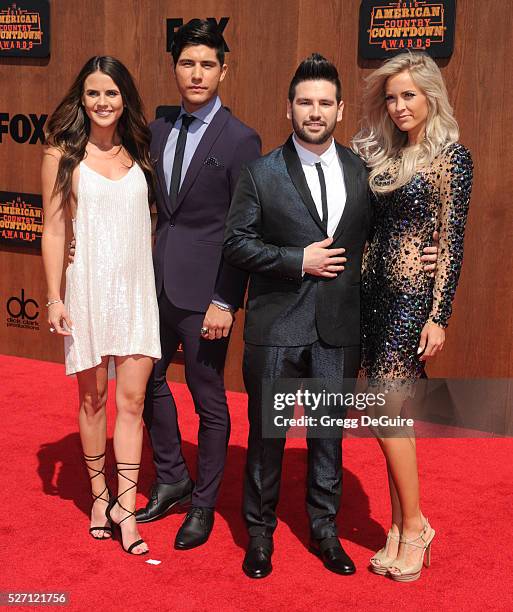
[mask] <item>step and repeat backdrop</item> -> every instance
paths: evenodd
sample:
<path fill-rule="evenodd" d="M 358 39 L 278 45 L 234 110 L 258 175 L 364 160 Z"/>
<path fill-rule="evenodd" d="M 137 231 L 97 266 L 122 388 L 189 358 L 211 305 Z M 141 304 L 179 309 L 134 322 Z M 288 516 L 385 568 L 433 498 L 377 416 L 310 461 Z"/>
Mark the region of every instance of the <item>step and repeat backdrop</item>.
<path fill-rule="evenodd" d="M 444 351 L 430 367 L 429 375 L 459 377 L 513 377 L 513 281 L 512 268 L 513 220 L 513 148 L 510 141 L 513 116 L 513 82 L 511 76 L 513 5 L 511 0 L 406 1 L 312 0 L 25 0 L 0 2 L 0 347 L 1 353 L 62 362 L 62 340 L 48 333 L 45 286 L 40 251 L 42 224 L 40 169 L 44 124 L 86 59 L 97 54 L 115 55 L 129 67 L 137 82 L 145 104 L 147 118 L 153 120 L 157 106 L 179 104 L 168 47 L 176 28 L 193 17 L 215 19 L 225 38 L 229 71 L 220 91 L 223 103 L 261 135 L 265 153 L 283 142 L 291 130 L 285 114 L 288 84 L 300 60 L 315 50 L 337 63 L 342 80 L 345 111 L 335 137 L 346 145 L 359 126 L 361 92 L 365 76 L 394 50 L 428 48 L 442 69 L 461 129 L 461 140 L 473 152 L 475 177 L 466 241 L 465 261 Z M 238 314 L 231 341 L 226 376 L 228 389 L 243 390 L 241 374 L 243 312 Z M 182 365 L 171 366 L 173 378 L 183 380 Z"/>

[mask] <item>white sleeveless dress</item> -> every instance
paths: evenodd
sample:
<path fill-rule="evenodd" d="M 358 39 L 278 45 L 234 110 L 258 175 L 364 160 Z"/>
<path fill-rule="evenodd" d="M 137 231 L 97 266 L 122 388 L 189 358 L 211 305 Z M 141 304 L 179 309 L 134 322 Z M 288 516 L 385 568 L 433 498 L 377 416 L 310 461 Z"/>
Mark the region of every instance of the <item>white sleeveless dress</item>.
<path fill-rule="evenodd" d="M 151 247 L 151 224 L 146 180 L 143 171 L 135 163 L 125 176 L 118 180 L 108 179 L 80 162 L 76 219 L 73 223 L 76 245 L 74 262 L 67 266 L 65 304 L 73 325 L 72 335 L 64 338 L 66 374 L 72 374 L 99 365 L 103 356 L 145 355 L 156 359 L 160 358 L 159 319 Z"/>

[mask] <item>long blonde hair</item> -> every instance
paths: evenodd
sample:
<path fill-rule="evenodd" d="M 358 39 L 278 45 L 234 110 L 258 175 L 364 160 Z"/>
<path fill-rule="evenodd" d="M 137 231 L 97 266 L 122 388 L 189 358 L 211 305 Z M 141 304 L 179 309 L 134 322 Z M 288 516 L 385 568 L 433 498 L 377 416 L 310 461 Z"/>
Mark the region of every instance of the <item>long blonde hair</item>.
<path fill-rule="evenodd" d="M 367 77 L 363 101 L 363 128 L 352 140 L 352 148 L 366 163 L 370 170 L 369 185 L 373 192 L 380 194 L 388 193 L 407 183 L 420 167 L 431 164 L 435 157 L 458 139 L 459 133 L 458 125 L 454 117 L 443 78 L 437 64 L 426 53 L 409 51 L 394 56 Z M 387 79 L 406 70 L 410 73 L 412 79 L 427 97 L 428 111 L 424 140 L 417 146 L 407 147 L 408 135 L 397 128 L 388 114 L 385 98 L 385 90 Z M 376 180 L 380 175 L 387 172 L 400 155 L 398 169 L 388 181 Z"/>

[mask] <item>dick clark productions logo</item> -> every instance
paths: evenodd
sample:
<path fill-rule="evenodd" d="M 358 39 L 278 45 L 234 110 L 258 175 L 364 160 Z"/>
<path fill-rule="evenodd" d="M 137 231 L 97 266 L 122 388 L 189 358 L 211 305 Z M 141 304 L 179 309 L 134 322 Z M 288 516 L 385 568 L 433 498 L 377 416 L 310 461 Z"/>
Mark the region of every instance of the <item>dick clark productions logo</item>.
<path fill-rule="evenodd" d="M 16 296 L 11 296 L 6 303 L 6 307 L 8 315 L 7 320 L 7 327 L 12 327 L 26 329 L 31 329 L 35 331 L 39 331 L 39 324 L 38 320 L 39 314 L 39 304 L 32 298 L 25 297 L 25 291 L 22 287 L 20 297 Z"/>

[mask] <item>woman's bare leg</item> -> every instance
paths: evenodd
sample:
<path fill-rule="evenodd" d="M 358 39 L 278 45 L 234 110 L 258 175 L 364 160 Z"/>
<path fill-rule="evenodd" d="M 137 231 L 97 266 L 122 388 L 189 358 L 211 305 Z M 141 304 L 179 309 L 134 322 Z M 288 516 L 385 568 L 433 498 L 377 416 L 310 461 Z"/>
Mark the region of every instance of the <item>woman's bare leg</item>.
<path fill-rule="evenodd" d="M 400 530 L 402 539 L 409 540 L 417 538 L 424 528 L 425 520 L 420 509 L 420 492 L 415 439 L 413 428 L 399 427 L 394 431 L 389 430 L 388 434 L 377 438 L 386 459 L 389 478 L 392 507 L 392 522 L 400 521 Z M 397 559 L 406 565 L 412 565 L 419 559 L 423 549 L 401 544 L 400 542 Z M 391 418 L 400 415 L 404 400 L 404 395 L 389 393 L 384 413 Z"/>
<path fill-rule="evenodd" d="M 101 497 L 93 504 L 91 512 L 91 526 L 109 526 L 105 514 L 108 497 L 105 478 L 103 471 L 105 459 L 106 437 L 106 406 L 108 385 L 107 366 L 107 358 L 103 358 L 101 364 L 96 367 L 77 373 L 77 377 L 79 392 L 79 430 L 84 456 L 90 458 L 86 462 L 91 483 L 92 495 Z M 110 532 L 100 529 L 92 532 L 93 537 L 102 538 L 110 537 Z"/>
<path fill-rule="evenodd" d="M 135 518 L 128 513 L 135 511 L 137 485 L 142 450 L 143 430 L 142 416 L 144 404 L 146 385 L 153 366 L 153 361 L 150 357 L 135 355 L 136 356 L 115 357 L 117 382 L 116 387 L 116 398 L 117 414 L 114 435 L 114 448 L 118 470 L 118 488 L 119 504 L 115 505 L 110 514 L 114 521 L 121 524 L 123 543 L 125 549 L 140 538 Z M 140 554 L 148 550 L 147 544 L 143 543 L 133 549 L 133 554 Z"/>
<path fill-rule="evenodd" d="M 388 543 L 386 552 L 388 558 L 396 558 L 399 547 L 399 540 L 402 529 L 402 513 L 399 498 L 390 470 L 390 468 L 387 461 L 387 474 L 391 506 L 391 523 L 390 530 L 393 536 Z"/>
<path fill-rule="evenodd" d="M 387 462 L 387 474 L 390 494 L 392 515 L 391 528 L 395 536 L 396 535 L 400 535 L 402 528 L 402 514 L 401 507 L 398 494 L 392 477 L 390 471 L 390 469 Z"/>

